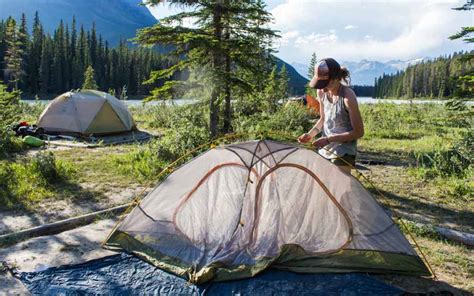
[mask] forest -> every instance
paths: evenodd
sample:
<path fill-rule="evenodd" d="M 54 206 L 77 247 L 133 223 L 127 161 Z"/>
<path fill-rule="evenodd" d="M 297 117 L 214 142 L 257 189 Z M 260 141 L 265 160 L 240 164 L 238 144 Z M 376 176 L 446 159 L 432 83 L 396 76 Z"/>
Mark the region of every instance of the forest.
<path fill-rule="evenodd" d="M 380 98 L 396 97 L 397 98 L 446 98 L 455 96 L 466 97 L 472 96 L 472 92 L 467 91 L 469 87 L 457 78 L 474 73 L 474 66 L 473 51 L 468 52 L 456 52 L 451 55 L 443 56 L 427 61 L 408 66 L 405 71 L 400 71 L 394 74 L 385 74 L 375 80 L 375 97 Z"/>
<path fill-rule="evenodd" d="M 88 66 L 92 66 L 99 89 L 119 94 L 125 86 L 129 95 L 146 95 L 158 84 L 145 85 L 141 83 L 148 79 L 152 70 L 160 69 L 170 63 L 170 59 L 165 57 L 157 51 L 144 47 L 131 47 L 126 40 L 122 40 L 117 47 L 112 47 L 95 31 L 95 26 L 89 31 L 84 30 L 82 24 L 79 29 L 73 16 L 71 28 L 61 21 L 52 35 L 44 31 L 37 12 L 32 25 L 31 35 L 27 21 L 24 14 L 19 23 L 11 17 L 5 20 L 0 20 L 0 66 L 4 82 L 8 83 L 9 89 L 19 89 L 24 94 L 33 96 L 37 94 L 46 95 L 53 95 L 80 88 L 84 81 L 84 75 Z"/>

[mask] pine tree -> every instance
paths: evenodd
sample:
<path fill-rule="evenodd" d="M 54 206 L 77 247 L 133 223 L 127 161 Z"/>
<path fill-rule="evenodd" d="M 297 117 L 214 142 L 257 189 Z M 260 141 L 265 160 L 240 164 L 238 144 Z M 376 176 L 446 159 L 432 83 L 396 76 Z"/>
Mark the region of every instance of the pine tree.
<path fill-rule="evenodd" d="M 127 86 L 125 85 L 123 85 L 123 86 L 120 93 L 120 100 L 128 100 L 127 90 Z"/>
<path fill-rule="evenodd" d="M 40 64 L 39 73 L 40 93 L 46 94 L 50 91 L 51 81 L 51 75 L 52 53 L 52 47 L 51 43 L 52 43 L 51 37 L 48 35 L 43 38 L 41 53 L 41 60 Z"/>
<path fill-rule="evenodd" d="M 88 66 L 84 74 L 85 79 L 83 85 L 82 84 L 82 89 L 88 89 L 97 90 L 98 88 L 97 84 L 95 80 L 94 70 L 92 66 Z"/>
<path fill-rule="evenodd" d="M 311 57 L 310 64 L 309 64 L 307 77 L 311 80 L 313 78 L 314 74 L 314 68 L 317 62 L 317 56 L 315 52 L 313 52 Z"/>
<path fill-rule="evenodd" d="M 18 31 L 18 41 L 19 47 L 21 54 L 21 75 L 19 79 L 19 88 L 26 88 L 27 84 L 27 80 L 26 73 L 28 72 L 29 60 L 28 49 L 30 45 L 30 37 L 28 31 L 26 17 L 24 13 L 22 13 L 20 25 Z"/>
<path fill-rule="evenodd" d="M 19 36 L 18 30 L 16 22 L 13 18 L 9 18 L 6 23 L 6 32 L 5 36 L 7 45 L 5 56 L 6 71 L 5 69 L 6 76 L 9 78 L 9 84 L 14 90 L 18 90 L 19 82 L 22 77 L 22 57 L 23 53 L 22 49 L 23 45 Z"/>
<path fill-rule="evenodd" d="M 28 76 L 28 91 L 33 94 L 37 94 L 39 91 L 39 71 L 41 60 L 42 53 L 43 31 L 42 25 L 39 18 L 38 12 L 36 12 L 33 23 L 32 34 L 32 39 L 30 43 L 29 52 L 29 62 L 27 74 Z"/>
<path fill-rule="evenodd" d="M 57 94 L 70 89 L 80 88 L 84 80 L 84 74 L 88 66 L 92 65 L 95 70 L 96 82 L 100 89 L 114 88 L 119 91 L 123 85 L 127 85 L 127 93 L 132 95 L 138 93 L 145 94 L 158 84 L 152 83 L 146 86 L 141 84 L 148 79 L 152 70 L 161 69 L 164 64 L 171 65 L 167 59 L 163 59 L 162 55 L 150 49 L 140 47 L 130 48 L 124 40 L 116 48 L 109 48 L 108 44 L 94 30 L 87 32 L 82 28 L 78 35 L 76 28 L 76 22 L 73 16 L 71 29 L 61 21 L 54 32 L 52 37 L 44 33 L 38 13 L 36 13 L 32 25 L 32 33 L 30 37 L 26 28 L 26 19 L 23 15 L 20 26 L 11 18 L 5 21 L 0 20 L 0 64 L 4 66 L 5 81 L 10 79 L 9 88 L 17 88 L 30 94 L 45 93 Z"/>
<path fill-rule="evenodd" d="M 20 94 L 18 90 L 12 92 L 8 92 L 4 84 L 0 83 L 0 118 L 1 128 L 3 129 L 4 126 L 12 124 L 16 120 L 18 116 L 18 109 Z"/>
<path fill-rule="evenodd" d="M 12 136 L 11 131 L 10 125 L 15 122 L 18 118 L 19 113 L 19 105 L 20 91 L 16 90 L 8 93 L 6 86 L 0 83 L 0 153 L 4 153 L 7 152 L 10 145 Z"/>
<path fill-rule="evenodd" d="M 265 106 L 266 111 L 270 113 L 274 113 L 276 110 L 278 106 L 279 97 L 280 93 L 279 88 L 279 83 L 277 75 L 277 68 L 275 65 L 274 67 L 267 78 L 266 85 L 263 95 Z"/>
<path fill-rule="evenodd" d="M 65 85 L 64 81 L 65 75 L 65 50 L 64 46 L 65 44 L 65 40 L 64 25 L 62 19 L 57 29 L 55 30 L 53 38 L 53 56 L 52 73 L 51 71 L 52 79 L 52 91 L 55 93 L 62 93 L 65 89 Z"/>
<path fill-rule="evenodd" d="M 177 57 L 182 57 L 176 64 L 166 69 L 154 72 L 150 81 L 156 82 L 157 80 L 170 78 L 179 71 L 194 70 L 201 76 L 200 80 L 208 83 L 205 87 L 210 88 L 209 103 L 209 119 L 211 136 L 216 136 L 218 131 L 220 103 L 218 99 L 225 97 L 226 106 L 224 130 L 229 129 L 230 117 L 229 107 L 230 101 L 230 93 L 234 87 L 251 91 L 253 83 L 241 78 L 245 76 L 236 75 L 237 70 L 257 73 L 262 70 L 257 68 L 255 62 L 269 46 L 271 39 L 277 34 L 263 26 L 271 20 L 269 13 L 264 10 L 264 3 L 260 1 L 232 1 L 228 0 L 200 1 L 191 1 L 168 1 L 172 4 L 185 5 L 192 7 L 194 11 L 187 11 L 162 19 L 157 25 L 139 31 L 137 39 L 142 44 L 154 45 L 158 43 L 166 45 L 171 45 L 175 48 L 171 53 Z M 191 87 L 191 82 L 173 80 L 165 82 L 163 86 L 156 89 L 152 92 L 152 99 L 171 98 Z M 197 28 L 190 28 L 172 25 L 180 22 L 192 16 L 196 21 Z M 149 0 L 148 4 L 154 5 L 164 2 L 160 0 Z M 204 88 L 204 85 L 195 84 Z"/>
<path fill-rule="evenodd" d="M 454 98 L 447 103 L 448 107 L 453 110 L 460 111 L 458 122 L 462 125 L 469 126 L 472 124 L 472 120 L 474 113 L 473 108 L 468 108 L 466 104 L 466 98 L 472 98 L 474 91 L 474 51 L 471 51 L 464 56 L 458 57 L 458 60 L 463 63 L 463 67 L 459 68 L 459 72 L 453 80 L 455 83 L 453 91 Z M 459 32 L 449 37 L 451 40 L 462 39 L 467 43 L 474 43 L 474 26 L 462 27 Z M 456 10 L 463 10 L 468 11 L 474 9 L 474 1 L 468 1 L 463 7 L 453 8 Z"/>
<path fill-rule="evenodd" d="M 288 98 L 289 94 L 289 76 L 285 64 L 283 64 L 279 72 L 278 77 L 278 96 L 280 100 L 284 101 Z"/>
<path fill-rule="evenodd" d="M 308 68 L 308 73 L 307 75 L 309 80 L 311 80 L 313 78 L 314 74 L 314 68 L 317 63 L 317 58 L 316 53 L 313 52 L 313 53 L 311 57 L 310 64 Z M 306 89 L 306 93 L 311 96 L 315 98 L 317 97 L 317 91 L 314 89 L 307 86 Z"/>

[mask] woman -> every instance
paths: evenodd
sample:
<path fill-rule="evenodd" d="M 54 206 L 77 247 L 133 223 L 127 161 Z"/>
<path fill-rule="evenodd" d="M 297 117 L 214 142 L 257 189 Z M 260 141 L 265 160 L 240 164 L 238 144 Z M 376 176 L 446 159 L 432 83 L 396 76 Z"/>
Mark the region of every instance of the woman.
<path fill-rule="evenodd" d="M 319 154 L 337 165 L 345 172 L 350 173 L 351 167 L 350 165 L 354 166 L 357 150 L 357 140 L 363 136 L 364 132 L 364 128 L 355 93 L 352 89 L 348 87 L 348 81 L 349 73 L 347 69 L 341 68 L 338 62 L 331 58 L 327 58 L 320 61 L 315 67 L 315 74 L 309 85 L 318 90 L 318 97 L 320 104 L 320 118 L 311 130 L 297 138 L 302 143 L 306 143 L 310 141 L 322 131 L 323 135 L 314 141 L 313 145 L 319 149 Z M 342 80 L 345 84 L 341 83 Z"/>

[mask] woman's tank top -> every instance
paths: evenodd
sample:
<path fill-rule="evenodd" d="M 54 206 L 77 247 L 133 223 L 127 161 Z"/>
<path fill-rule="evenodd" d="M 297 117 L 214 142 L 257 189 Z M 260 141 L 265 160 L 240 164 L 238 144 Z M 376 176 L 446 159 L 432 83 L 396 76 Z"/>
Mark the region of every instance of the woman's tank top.
<path fill-rule="evenodd" d="M 341 85 L 337 96 L 333 96 L 333 103 L 327 99 L 328 93 L 324 93 L 322 100 L 323 104 L 325 118 L 324 119 L 323 136 L 329 136 L 352 131 L 353 129 L 348 112 L 344 104 L 344 93 L 347 87 L 343 85 Z M 332 142 L 319 151 L 319 154 L 328 159 L 338 158 L 336 156 L 351 155 L 356 155 L 357 151 L 357 141 L 353 139 L 353 141 L 341 143 L 336 142 Z M 324 150 L 327 149 L 332 152 Z"/>

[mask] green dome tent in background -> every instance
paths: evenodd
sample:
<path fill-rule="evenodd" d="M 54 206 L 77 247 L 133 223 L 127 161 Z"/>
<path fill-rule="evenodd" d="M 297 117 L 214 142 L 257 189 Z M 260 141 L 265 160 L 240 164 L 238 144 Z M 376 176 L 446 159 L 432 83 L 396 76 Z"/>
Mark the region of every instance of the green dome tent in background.
<path fill-rule="evenodd" d="M 106 248 L 130 252 L 163 269 L 185 278 L 194 283 L 200 283 L 212 280 L 220 281 L 251 277 L 270 267 L 303 273 L 322 272 L 359 272 L 394 273 L 416 275 L 430 275 L 430 271 L 391 218 L 357 179 L 345 173 L 313 151 L 302 147 L 272 141 L 262 140 L 217 147 L 204 153 L 177 169 L 143 199 L 113 231 L 105 243 Z"/>
<path fill-rule="evenodd" d="M 121 101 L 107 93 L 94 90 L 84 90 L 77 92 L 67 92 L 57 97 L 49 103 L 38 119 L 37 127 L 43 129 L 45 133 L 64 134 L 93 135 L 101 135 L 118 133 L 130 131 L 136 129 L 136 125 L 131 114 L 125 105 Z"/>

